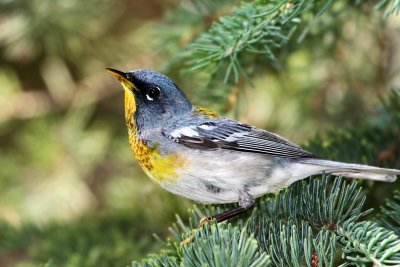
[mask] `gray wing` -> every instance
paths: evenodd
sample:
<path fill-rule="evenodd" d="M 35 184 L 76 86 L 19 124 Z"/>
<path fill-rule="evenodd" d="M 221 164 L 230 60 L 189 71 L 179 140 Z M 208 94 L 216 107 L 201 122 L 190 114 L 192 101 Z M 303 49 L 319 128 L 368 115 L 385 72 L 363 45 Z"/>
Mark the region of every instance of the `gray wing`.
<path fill-rule="evenodd" d="M 317 158 L 319 157 L 304 150 L 297 145 L 275 134 L 251 126 L 227 119 L 202 122 L 179 127 L 168 133 L 163 134 L 176 142 L 191 148 L 209 150 L 224 149 L 263 154 L 280 157 L 295 158 L 304 157 Z"/>

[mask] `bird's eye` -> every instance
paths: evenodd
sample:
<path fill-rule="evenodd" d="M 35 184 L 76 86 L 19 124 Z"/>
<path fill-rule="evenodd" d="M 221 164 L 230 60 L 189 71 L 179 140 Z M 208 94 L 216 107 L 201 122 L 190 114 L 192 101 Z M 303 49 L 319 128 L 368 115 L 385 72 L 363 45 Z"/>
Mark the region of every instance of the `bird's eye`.
<path fill-rule="evenodd" d="M 155 99 L 159 97 L 160 93 L 160 88 L 155 86 L 156 87 L 151 87 L 147 92 L 146 97 L 149 101 L 153 101 Z"/>

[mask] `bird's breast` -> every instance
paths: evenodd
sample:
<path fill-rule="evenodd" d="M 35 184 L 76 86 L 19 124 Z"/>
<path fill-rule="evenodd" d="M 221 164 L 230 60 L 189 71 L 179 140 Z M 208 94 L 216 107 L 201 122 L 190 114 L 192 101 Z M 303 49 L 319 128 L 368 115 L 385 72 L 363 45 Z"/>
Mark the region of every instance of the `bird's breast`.
<path fill-rule="evenodd" d="M 165 155 L 160 155 L 158 146 L 148 146 L 144 141 L 137 138 L 136 135 L 130 132 L 129 136 L 129 140 L 133 154 L 141 167 L 150 178 L 159 183 L 165 182 L 166 181 L 170 182 L 174 182 L 178 180 L 180 175 L 180 170 L 184 168 L 188 165 L 188 159 L 182 156 L 178 153 L 171 154 Z"/>

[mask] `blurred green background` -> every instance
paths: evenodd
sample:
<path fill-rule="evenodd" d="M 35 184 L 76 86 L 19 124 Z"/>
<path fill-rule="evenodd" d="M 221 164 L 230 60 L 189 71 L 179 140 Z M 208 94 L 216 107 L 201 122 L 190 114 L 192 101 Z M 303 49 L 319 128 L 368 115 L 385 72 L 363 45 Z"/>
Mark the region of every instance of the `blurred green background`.
<path fill-rule="evenodd" d="M 181 51 L 222 14 L 228 14 L 235 1 L 222 8 L 196 5 L 195 1 L 127 0 L 63 0 L 0 0 L 0 219 L 4 223 L 0 237 L 0 266 L 29 266 L 49 261 L 48 255 L 53 255 L 53 262 L 65 266 L 90 266 L 95 263 L 99 266 L 111 266 L 101 260 L 105 253 L 113 254 L 115 266 L 127 265 L 162 246 L 152 235 L 166 236 L 176 213 L 183 214 L 192 203 L 162 190 L 145 177 L 130 152 L 124 120 L 123 95 L 119 84 L 105 71 L 106 66 L 123 70 L 150 68 L 170 74 L 195 103 L 215 109 L 225 115 L 278 133 L 296 142 L 303 143 L 317 134 L 323 137 L 327 130 L 359 126 L 366 122 L 379 123 L 381 100 L 386 98 L 390 89 L 400 88 L 400 20 L 398 15 L 383 19 L 382 14 L 367 6 L 347 7 L 340 3 L 333 6 L 330 14 L 322 16 L 308 28 L 308 36 L 304 41 L 291 43 L 281 65 L 275 68 L 261 69 L 253 78 L 253 84 L 223 85 L 221 80 L 208 87 L 206 71 L 188 72 Z M 86 252 L 87 262 L 82 263 L 77 257 Z M 93 243 L 108 249 L 90 250 Z M 56 236 L 48 242 L 47 235 Z"/>

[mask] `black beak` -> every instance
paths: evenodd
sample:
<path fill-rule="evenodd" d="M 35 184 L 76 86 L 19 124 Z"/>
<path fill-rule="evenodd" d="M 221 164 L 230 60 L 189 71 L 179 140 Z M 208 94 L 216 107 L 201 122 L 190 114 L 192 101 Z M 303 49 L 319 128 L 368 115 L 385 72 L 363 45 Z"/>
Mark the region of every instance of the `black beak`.
<path fill-rule="evenodd" d="M 128 79 L 128 73 L 127 73 L 117 70 L 110 68 L 106 68 L 106 70 L 112 74 L 122 85 L 124 89 L 132 92 L 133 90 L 137 90 L 137 89 L 134 83 Z"/>
<path fill-rule="evenodd" d="M 124 79 L 127 79 L 127 77 L 126 73 L 115 69 L 110 68 L 106 68 L 107 72 L 108 71 L 120 81 L 121 81 L 122 77 Z"/>

